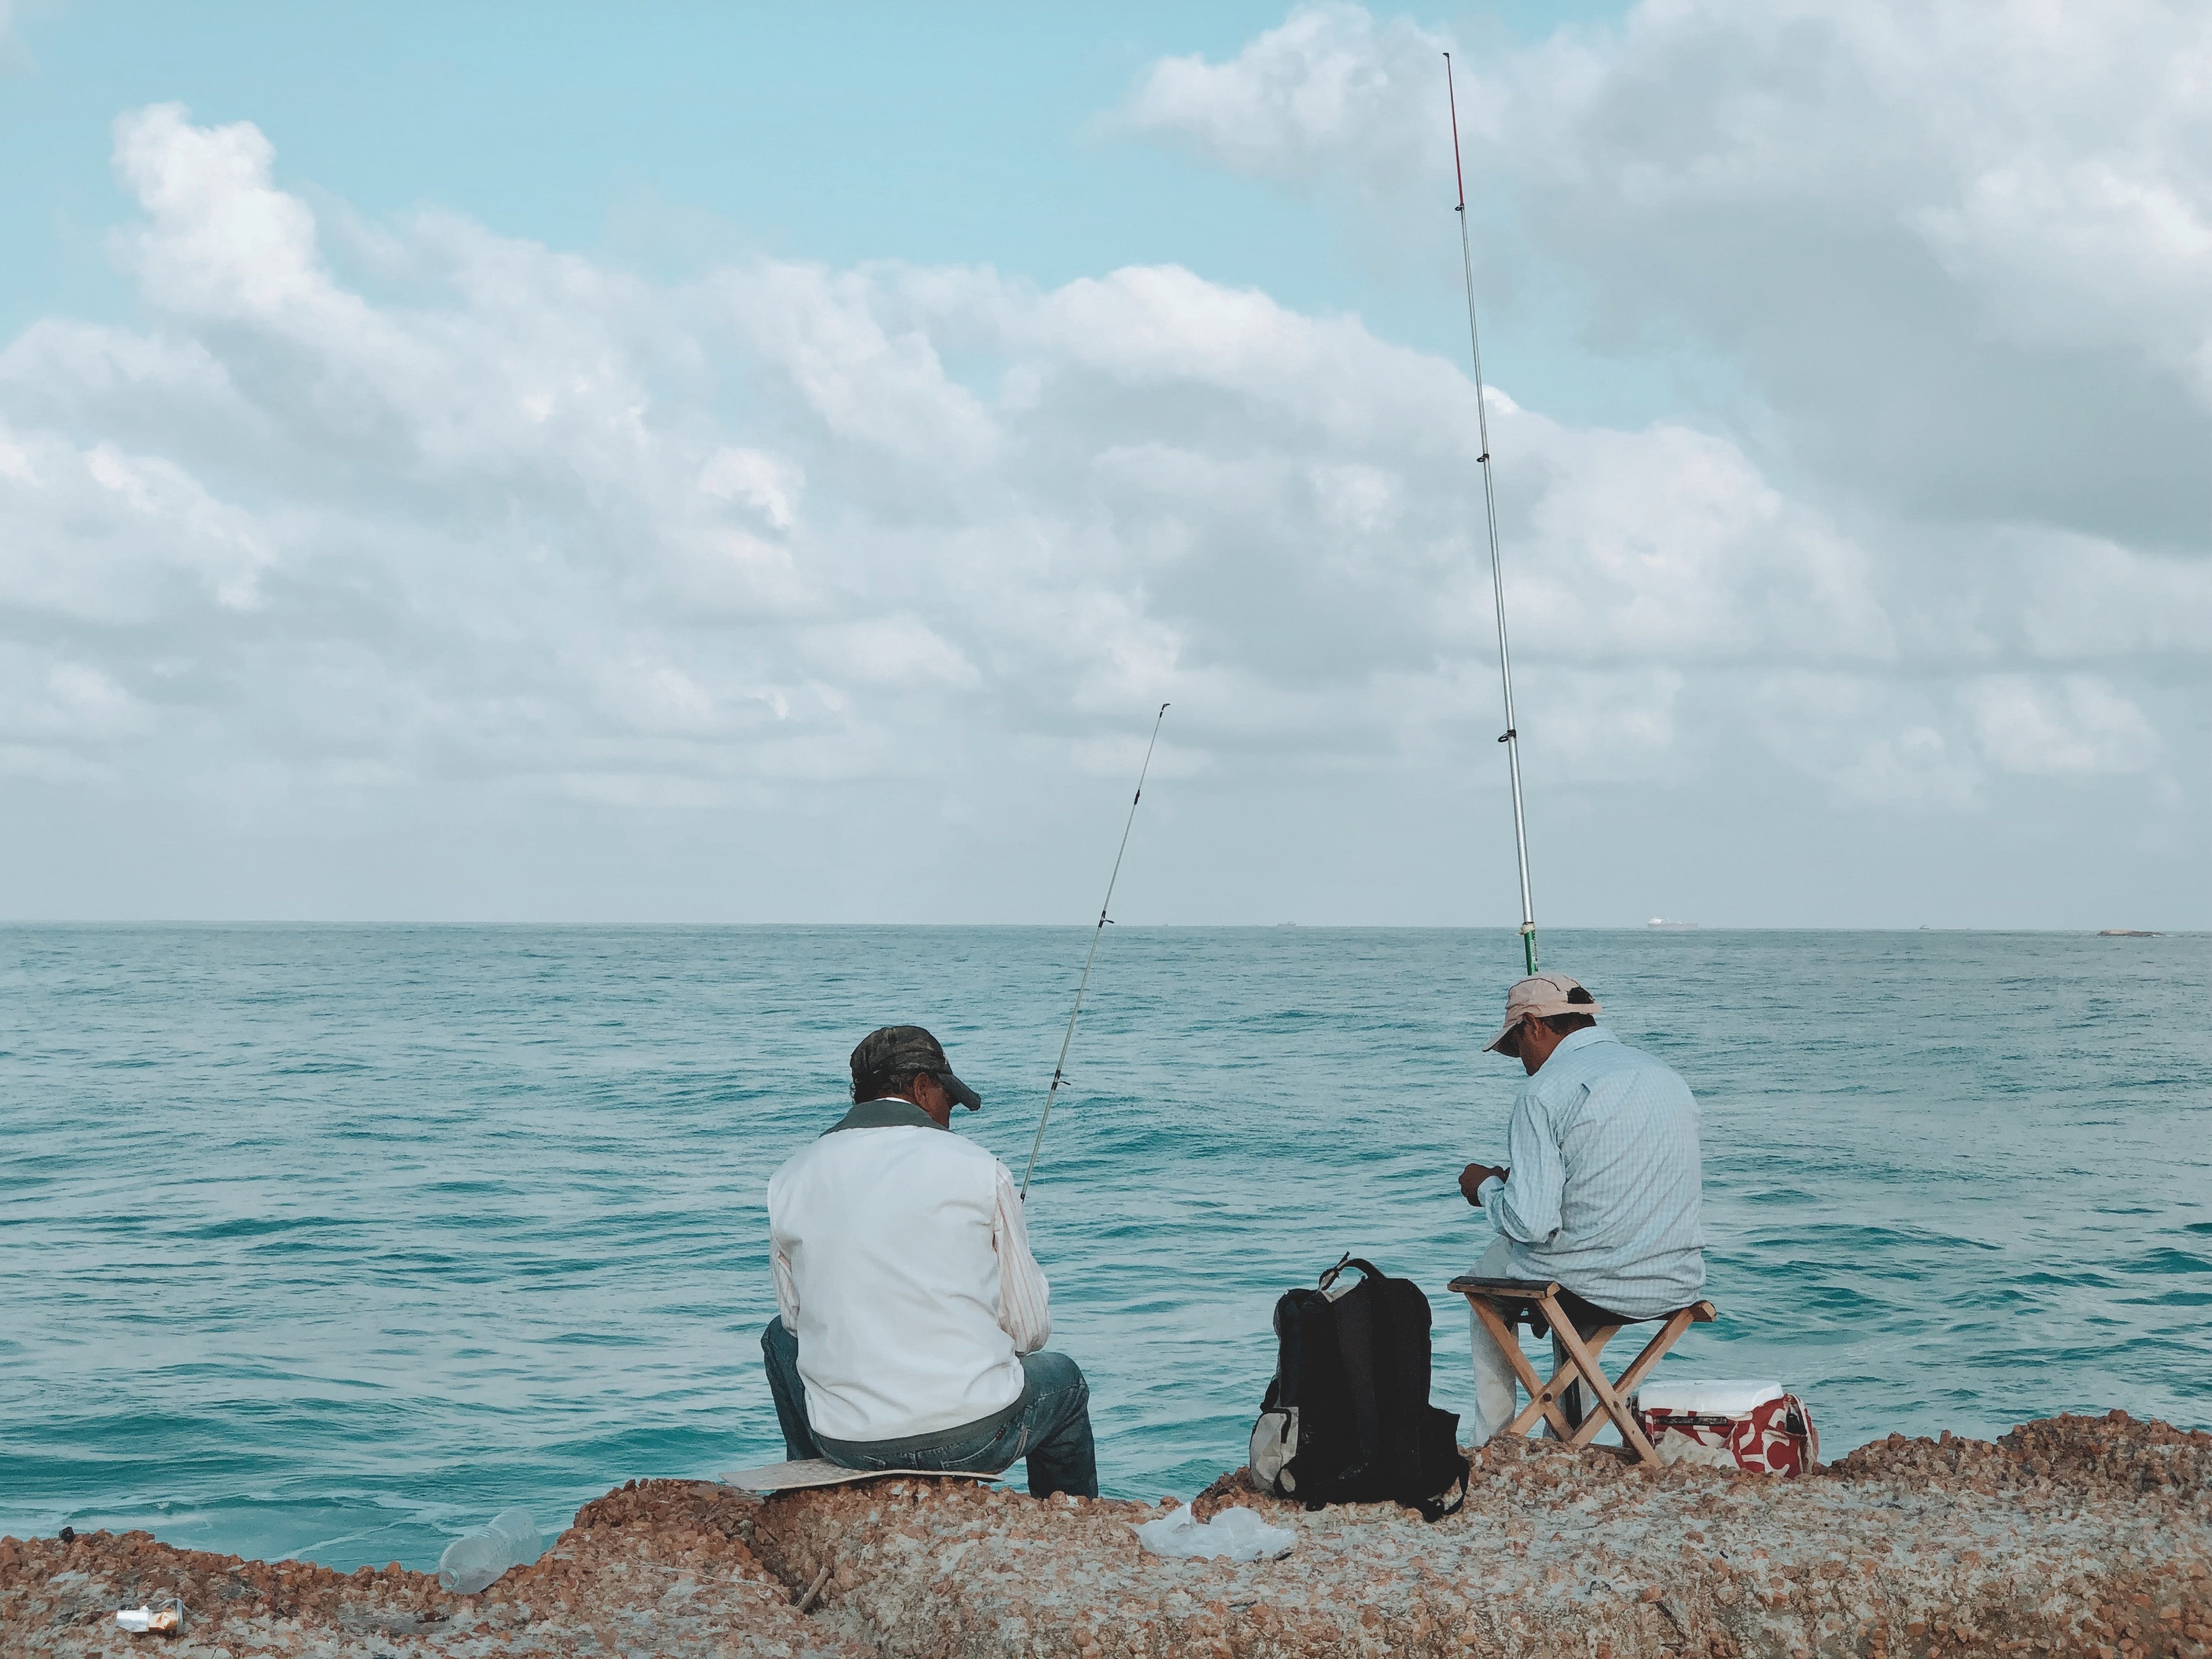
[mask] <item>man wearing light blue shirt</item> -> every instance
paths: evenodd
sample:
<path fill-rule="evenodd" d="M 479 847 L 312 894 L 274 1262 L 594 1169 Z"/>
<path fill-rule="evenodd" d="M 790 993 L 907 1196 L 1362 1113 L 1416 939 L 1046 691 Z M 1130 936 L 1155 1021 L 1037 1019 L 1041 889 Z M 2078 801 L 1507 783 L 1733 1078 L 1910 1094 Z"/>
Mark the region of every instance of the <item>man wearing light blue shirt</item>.
<path fill-rule="evenodd" d="M 1640 1320 L 1671 1312 L 1696 1300 L 1704 1281 L 1698 1108 L 1684 1080 L 1658 1060 L 1622 1042 L 1595 1020 L 1602 1006 L 1565 974 L 1546 973 L 1522 980 L 1509 993 L 1505 1024 L 1486 1048 L 1520 1059 L 1529 1079 L 1514 1100 L 1508 1132 L 1508 1166 L 1468 1165 L 1460 1179 L 1463 1195 L 1487 1212 L 1498 1234 L 1474 1270 L 1476 1276 L 1556 1281 L 1597 1313 Z M 1474 1332 L 1475 1444 L 1483 1444 L 1516 1413 L 1515 1379 L 1504 1358 L 1479 1328 Z M 1571 1421 L 1579 1419 L 1578 1389 L 1564 1401 Z"/>

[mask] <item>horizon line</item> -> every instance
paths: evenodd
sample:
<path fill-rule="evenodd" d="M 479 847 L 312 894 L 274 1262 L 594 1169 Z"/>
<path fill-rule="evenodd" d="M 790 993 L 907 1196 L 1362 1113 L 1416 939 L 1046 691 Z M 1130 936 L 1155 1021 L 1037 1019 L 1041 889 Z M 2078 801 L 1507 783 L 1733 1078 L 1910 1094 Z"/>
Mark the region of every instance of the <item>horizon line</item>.
<path fill-rule="evenodd" d="M 1096 919 L 1053 921 L 629 921 L 152 917 L 80 918 L 0 918 L 0 931 L 44 928 L 372 929 L 538 930 L 805 930 L 1090 929 Z M 2026 934 L 2081 937 L 2179 937 L 2212 933 L 2212 927 L 2181 926 L 2108 931 L 2086 926 L 1786 923 L 1651 924 L 1644 922 L 1560 924 L 1540 929 L 1540 935 L 1597 933 L 1679 936 L 1686 933 L 1788 933 Z M 1120 921 L 1112 925 L 1133 930 L 1460 933 L 1518 935 L 1518 924 L 1364 922 L 1231 922 Z"/>

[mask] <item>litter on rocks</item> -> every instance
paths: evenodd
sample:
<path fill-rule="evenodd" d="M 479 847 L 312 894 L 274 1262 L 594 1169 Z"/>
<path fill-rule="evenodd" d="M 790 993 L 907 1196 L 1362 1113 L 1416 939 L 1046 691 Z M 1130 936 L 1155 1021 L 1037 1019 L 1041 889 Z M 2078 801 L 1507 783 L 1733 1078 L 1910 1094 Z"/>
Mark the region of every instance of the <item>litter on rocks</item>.
<path fill-rule="evenodd" d="M 118 1626 L 126 1632 L 169 1635 L 178 1632 L 182 1628 L 184 1608 L 181 1598 L 173 1597 L 157 1605 L 147 1605 L 118 1610 L 115 1615 Z"/>
<path fill-rule="evenodd" d="M 1170 1515 L 1133 1527 L 1141 1546 L 1148 1553 L 1167 1558 L 1189 1559 L 1197 1558 L 1246 1561 L 1283 1557 L 1293 1547 L 1297 1535 L 1293 1530 L 1270 1525 L 1252 1510 L 1239 1506 L 1221 1510 L 1209 1522 L 1197 1522 L 1189 1504 L 1183 1504 Z"/>
<path fill-rule="evenodd" d="M 454 1539 L 442 1553 L 437 1569 L 439 1582 L 451 1594 L 476 1595 L 514 1568 L 535 1562 L 543 1548 L 543 1537 L 527 1512 L 517 1507 L 500 1513 L 483 1527 L 474 1528 Z"/>

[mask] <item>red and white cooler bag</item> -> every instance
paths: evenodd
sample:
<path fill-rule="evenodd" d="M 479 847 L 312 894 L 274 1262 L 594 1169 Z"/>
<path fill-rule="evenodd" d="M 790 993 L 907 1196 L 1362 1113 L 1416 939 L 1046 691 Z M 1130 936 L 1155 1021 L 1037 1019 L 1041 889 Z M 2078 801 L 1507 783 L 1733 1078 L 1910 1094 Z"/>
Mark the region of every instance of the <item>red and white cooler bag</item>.
<path fill-rule="evenodd" d="M 1805 1474 L 1819 1462 L 1818 1434 L 1808 1409 L 1775 1382 L 1677 1381 L 1645 1383 L 1631 1401 L 1640 1427 L 1664 1463 L 1689 1462 L 1791 1478 Z"/>

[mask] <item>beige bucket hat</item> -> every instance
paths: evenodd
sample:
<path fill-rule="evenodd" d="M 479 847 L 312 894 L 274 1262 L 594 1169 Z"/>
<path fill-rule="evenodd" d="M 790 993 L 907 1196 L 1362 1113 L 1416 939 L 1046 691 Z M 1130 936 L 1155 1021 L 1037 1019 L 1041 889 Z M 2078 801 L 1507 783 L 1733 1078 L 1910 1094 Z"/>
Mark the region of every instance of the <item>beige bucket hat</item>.
<path fill-rule="evenodd" d="M 1521 1024 L 1525 1015 L 1545 1017 L 1572 1013 L 1598 1015 L 1602 1006 L 1576 979 L 1565 974 L 1547 972 L 1523 978 L 1510 988 L 1508 994 L 1504 1022 L 1496 1036 L 1485 1046 L 1484 1052 L 1498 1051 Z"/>

